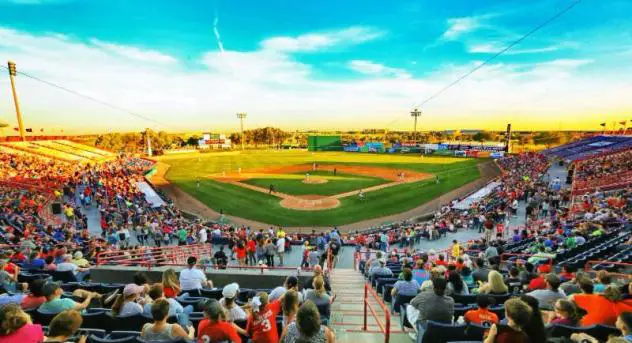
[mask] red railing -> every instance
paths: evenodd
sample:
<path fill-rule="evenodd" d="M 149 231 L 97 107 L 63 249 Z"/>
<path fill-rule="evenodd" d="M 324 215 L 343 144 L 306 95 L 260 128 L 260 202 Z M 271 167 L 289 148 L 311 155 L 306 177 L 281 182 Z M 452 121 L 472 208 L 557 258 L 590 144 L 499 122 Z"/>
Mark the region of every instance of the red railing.
<path fill-rule="evenodd" d="M 121 265 L 125 266 L 134 265 L 146 267 L 149 272 L 152 268 L 160 266 L 179 267 L 187 267 L 186 259 L 191 256 L 195 256 L 198 260 L 197 267 L 203 270 L 209 269 L 243 269 L 260 270 L 262 274 L 266 270 L 290 270 L 295 271 L 298 267 L 274 267 L 263 265 L 256 266 L 238 265 L 222 265 L 207 263 L 200 263 L 201 258 L 206 258 L 210 260 L 212 256 L 212 246 L 209 244 L 193 244 L 195 245 L 155 247 L 144 247 L 135 251 L 131 250 L 115 250 L 103 252 L 97 255 L 97 266 L 106 265 Z M 313 268 L 302 268 L 301 271 L 311 271 Z"/>
<path fill-rule="evenodd" d="M 210 259 L 213 247 L 209 244 L 195 244 L 193 245 L 157 247 L 144 247 L 135 251 L 133 250 L 114 250 L 102 252 L 97 255 L 97 265 L 109 264 L 122 265 L 138 265 L 150 267 L 157 265 L 186 265 L 186 259 L 190 256 L 194 256 L 199 259 L 205 257 Z"/>
<path fill-rule="evenodd" d="M 389 310 L 387 306 L 383 303 L 378 294 L 372 288 L 369 283 L 365 283 L 364 292 L 364 308 L 363 312 L 364 318 L 362 331 L 368 332 L 367 324 L 368 318 L 368 311 L 369 309 L 374 318 L 380 330 L 385 336 L 384 342 L 388 343 L 390 339 L 391 315 Z M 385 321 L 383 324 L 372 305 L 369 301 L 369 294 L 371 295 L 384 312 L 385 316 Z"/>
<path fill-rule="evenodd" d="M 609 261 L 596 260 L 592 260 L 587 262 L 584 269 L 587 272 L 597 272 L 593 270 L 592 271 L 592 266 L 600 264 L 620 266 L 631 268 L 632 268 L 632 263 L 617 262 Z M 618 273 L 608 272 L 609 275 L 620 278 L 625 279 L 632 279 L 632 274 L 628 273 Z"/>

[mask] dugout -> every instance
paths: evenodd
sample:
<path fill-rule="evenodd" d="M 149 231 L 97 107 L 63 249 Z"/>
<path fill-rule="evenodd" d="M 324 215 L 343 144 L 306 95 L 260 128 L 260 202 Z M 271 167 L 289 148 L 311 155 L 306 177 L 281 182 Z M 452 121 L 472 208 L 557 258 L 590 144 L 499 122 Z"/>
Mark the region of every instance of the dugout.
<path fill-rule="evenodd" d="M 341 136 L 308 136 L 308 151 L 343 151 L 343 146 Z"/>

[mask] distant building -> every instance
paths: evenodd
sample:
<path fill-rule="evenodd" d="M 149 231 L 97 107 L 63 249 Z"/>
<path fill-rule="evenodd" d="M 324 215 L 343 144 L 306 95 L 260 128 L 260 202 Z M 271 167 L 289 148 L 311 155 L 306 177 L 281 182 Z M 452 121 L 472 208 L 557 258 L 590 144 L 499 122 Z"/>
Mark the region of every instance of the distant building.
<path fill-rule="evenodd" d="M 478 133 L 482 132 L 485 130 L 475 129 L 464 129 L 462 130 L 444 130 L 443 133 L 449 135 L 474 135 Z"/>

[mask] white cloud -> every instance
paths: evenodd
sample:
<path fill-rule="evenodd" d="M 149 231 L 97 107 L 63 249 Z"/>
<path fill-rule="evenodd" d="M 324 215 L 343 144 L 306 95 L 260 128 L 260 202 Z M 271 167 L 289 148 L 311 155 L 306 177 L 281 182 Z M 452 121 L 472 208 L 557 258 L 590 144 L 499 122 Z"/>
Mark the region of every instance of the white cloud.
<path fill-rule="evenodd" d="M 447 30 L 443 33 L 442 38 L 448 40 L 453 40 L 458 38 L 464 34 L 473 31 L 481 26 L 481 18 L 473 16 L 471 17 L 449 18 L 447 22 L 448 26 Z"/>
<path fill-rule="evenodd" d="M 369 75 L 376 76 L 393 76 L 403 78 L 409 78 L 412 76 L 403 69 L 397 68 L 388 67 L 381 64 L 366 60 L 353 60 L 348 63 L 349 68 L 358 72 Z"/>
<path fill-rule="evenodd" d="M 178 61 L 175 58 L 169 55 L 157 51 L 142 49 L 130 46 L 125 46 L 101 41 L 96 39 L 92 39 L 91 43 L 101 49 L 108 52 L 130 59 L 144 62 L 161 63 L 174 63 Z"/>
<path fill-rule="evenodd" d="M 380 38 L 385 34 L 383 31 L 368 27 L 356 26 L 341 30 L 318 33 L 312 33 L 301 35 L 295 37 L 283 36 L 270 38 L 263 41 L 260 46 L 265 50 L 284 52 L 311 52 L 336 46 L 353 45 L 359 44 Z"/>
<path fill-rule="evenodd" d="M 575 44 L 569 43 L 563 43 L 535 48 L 526 48 L 514 47 L 503 54 L 510 55 L 533 54 L 558 51 L 563 49 L 572 47 Z M 493 54 L 497 53 L 507 47 L 511 43 L 493 42 L 487 42 L 483 43 L 472 43 L 468 44 L 467 49 L 469 53 Z"/>

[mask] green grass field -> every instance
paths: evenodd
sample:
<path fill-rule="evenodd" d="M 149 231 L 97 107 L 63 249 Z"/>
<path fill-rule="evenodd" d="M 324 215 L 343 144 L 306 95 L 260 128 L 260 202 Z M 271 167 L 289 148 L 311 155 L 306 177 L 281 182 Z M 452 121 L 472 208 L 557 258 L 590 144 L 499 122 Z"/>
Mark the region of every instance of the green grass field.
<path fill-rule="evenodd" d="M 265 188 L 267 189 L 271 184 L 275 186 L 275 191 L 292 195 L 333 195 L 370 187 L 390 182 L 389 180 L 380 178 L 349 174 L 339 173 L 335 176 L 330 172 L 326 171 L 311 171 L 309 177 L 319 177 L 328 180 L 328 183 L 318 184 L 306 184 L 302 182 L 305 180 L 305 173 L 270 175 L 270 177 L 248 179 L 240 182 Z"/>
<path fill-rule="evenodd" d="M 171 166 L 166 177 L 174 184 L 216 210 L 222 209 L 224 213 L 275 225 L 290 226 L 327 226 L 348 224 L 371 218 L 377 218 L 410 210 L 480 177 L 477 165 L 481 160 L 449 157 L 421 157 L 417 155 L 406 155 L 370 154 L 335 152 L 314 153 L 302 151 L 249 151 L 244 153 L 236 152 L 195 154 L 164 156 L 159 159 Z M 210 174 L 235 171 L 240 167 L 244 171 L 253 168 L 305 164 L 315 162 L 321 164 L 338 164 L 376 166 L 388 168 L 406 169 L 439 175 L 441 182 L 436 184 L 434 179 L 398 185 L 367 193 L 366 201 L 361 201 L 356 197 L 341 198 L 341 206 L 334 209 L 308 212 L 287 209 L 280 206 L 278 197 L 254 191 L 230 184 L 224 183 L 206 178 Z M 200 191 L 196 192 L 195 180 L 199 177 L 201 181 Z M 304 186 L 322 187 L 328 184 Z"/>

